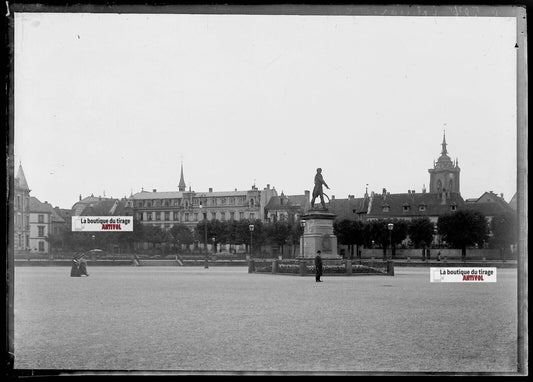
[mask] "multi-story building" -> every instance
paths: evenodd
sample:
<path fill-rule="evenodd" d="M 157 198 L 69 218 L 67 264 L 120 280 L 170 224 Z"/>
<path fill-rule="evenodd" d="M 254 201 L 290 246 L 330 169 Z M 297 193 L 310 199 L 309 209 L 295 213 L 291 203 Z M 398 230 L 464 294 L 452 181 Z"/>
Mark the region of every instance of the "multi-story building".
<path fill-rule="evenodd" d="M 410 220 L 415 218 L 426 217 L 435 224 L 440 216 L 453 211 L 468 209 L 480 211 L 490 220 L 492 216 L 498 213 L 512 210 L 502 197 L 491 192 L 485 193 L 478 198 L 464 200 L 460 192 L 460 169 L 458 165 L 458 160 L 452 161 L 448 155 L 446 139 L 443 135 L 441 155 L 428 171 L 430 175 L 430 188 L 428 193 L 424 185 L 421 193 L 411 189 L 404 193 L 398 193 L 392 194 L 384 188 L 381 193 L 371 192 L 370 196 L 367 189 L 363 198 L 355 198 L 351 196 L 347 199 L 337 199 L 333 197 L 328 206 L 329 211 L 337 214 L 337 219 L 352 219 L 371 220 L 393 218 Z"/>
<path fill-rule="evenodd" d="M 16 252 L 27 251 L 31 248 L 30 243 L 30 191 L 21 163 L 14 181 L 14 248 Z"/>
<path fill-rule="evenodd" d="M 177 191 L 169 191 L 159 192 L 154 188 L 152 192 L 142 191 L 130 196 L 126 203 L 126 208 L 132 208 L 134 218 L 144 225 L 159 226 L 164 229 L 170 229 L 174 224 L 183 223 L 192 229 L 203 219 L 224 221 L 224 220 L 265 219 L 265 207 L 273 196 L 277 196 L 277 191 L 269 185 L 260 191 L 254 184 L 249 190 L 237 191 L 214 191 L 210 187 L 208 192 L 198 192 L 186 189 L 183 173 L 183 167 L 181 167 L 180 180 Z"/>
<path fill-rule="evenodd" d="M 32 253 L 47 254 L 49 253 L 49 246 L 48 237 L 51 231 L 53 207 L 47 203 L 41 203 L 36 197 L 29 197 L 29 208 L 30 212 L 29 221 L 29 244 Z"/>
<path fill-rule="evenodd" d="M 265 208 L 265 220 L 270 222 L 283 221 L 293 223 L 298 220 L 300 216 L 306 214 L 310 207 L 310 191 L 306 190 L 304 195 L 286 195 L 282 192 L 279 196 L 272 196 Z"/>

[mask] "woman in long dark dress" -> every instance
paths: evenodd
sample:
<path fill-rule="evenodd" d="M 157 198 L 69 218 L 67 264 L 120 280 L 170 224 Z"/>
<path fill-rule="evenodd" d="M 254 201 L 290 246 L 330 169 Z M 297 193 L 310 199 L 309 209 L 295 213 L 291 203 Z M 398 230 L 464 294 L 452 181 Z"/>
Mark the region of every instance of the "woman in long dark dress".
<path fill-rule="evenodd" d="M 70 276 L 73 277 L 80 277 L 79 266 L 78 262 L 76 259 L 72 259 L 72 263 Z"/>
<path fill-rule="evenodd" d="M 79 272 L 80 276 L 85 275 L 85 276 L 89 276 L 88 272 L 87 274 L 87 269 L 86 260 L 84 259 L 83 258 L 80 262 L 79 268 Z"/>

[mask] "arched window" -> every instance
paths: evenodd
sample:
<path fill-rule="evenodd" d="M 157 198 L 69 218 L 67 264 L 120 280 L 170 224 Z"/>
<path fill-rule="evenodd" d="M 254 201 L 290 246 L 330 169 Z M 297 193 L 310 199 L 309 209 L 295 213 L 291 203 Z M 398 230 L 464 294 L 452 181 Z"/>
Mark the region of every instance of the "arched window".
<path fill-rule="evenodd" d="M 437 191 L 439 192 L 441 191 L 443 186 L 442 185 L 442 181 L 439 179 L 437 182 Z"/>
<path fill-rule="evenodd" d="M 450 179 L 448 185 L 448 189 L 451 193 L 453 190 L 453 180 Z"/>

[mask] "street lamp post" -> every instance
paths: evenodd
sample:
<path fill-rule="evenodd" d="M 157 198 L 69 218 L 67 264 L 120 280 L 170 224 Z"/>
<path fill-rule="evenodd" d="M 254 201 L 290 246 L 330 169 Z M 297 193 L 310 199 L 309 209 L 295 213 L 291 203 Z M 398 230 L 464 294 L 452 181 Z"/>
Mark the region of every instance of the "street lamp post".
<path fill-rule="evenodd" d="M 250 224 L 249 226 L 250 236 L 250 257 L 252 257 L 252 252 L 253 238 L 254 224 Z"/>
<path fill-rule="evenodd" d="M 205 257 L 204 264 L 204 268 L 209 268 L 208 263 L 207 241 L 207 220 L 206 218 L 207 212 L 203 212 L 203 206 L 201 202 L 200 203 L 199 207 L 202 212 L 204 224 L 204 231 L 205 235 L 204 240 L 204 247 Z"/>
<path fill-rule="evenodd" d="M 394 224 L 392 223 L 388 223 L 387 228 L 388 226 L 389 234 L 389 240 L 391 251 L 391 259 L 392 257 L 392 233 L 394 226 Z"/>
<path fill-rule="evenodd" d="M 302 260 L 304 258 L 305 242 L 305 238 L 304 233 L 306 232 L 303 232 L 302 235 L 302 243 L 301 256 Z M 304 231 L 305 231 L 305 228 L 306 224 L 305 220 L 301 220 L 300 223 Z"/>
<path fill-rule="evenodd" d="M 92 249 L 93 249 L 97 248 L 95 246 L 95 236 L 94 234 L 90 237 L 92 237 L 92 241 L 93 245 L 92 244 Z M 94 260 L 94 255 L 92 251 L 91 254 L 91 260 Z"/>

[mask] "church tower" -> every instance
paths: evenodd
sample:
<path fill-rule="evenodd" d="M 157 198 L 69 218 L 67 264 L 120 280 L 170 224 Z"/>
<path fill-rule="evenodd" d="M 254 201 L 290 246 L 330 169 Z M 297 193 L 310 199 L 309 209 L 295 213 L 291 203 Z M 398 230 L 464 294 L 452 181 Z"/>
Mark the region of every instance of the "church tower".
<path fill-rule="evenodd" d="M 458 165 L 458 160 L 452 161 L 448 154 L 446 146 L 447 145 L 444 132 L 443 137 L 441 156 L 438 159 L 433 168 L 428 170 L 430 177 L 430 181 L 429 192 L 439 194 L 443 192 L 448 193 L 452 192 L 455 193 L 460 193 L 460 169 Z"/>
<path fill-rule="evenodd" d="M 183 169 L 183 165 L 181 162 L 181 172 L 180 179 L 178 187 L 178 190 L 182 192 L 186 190 L 186 185 L 184 180 Z"/>

